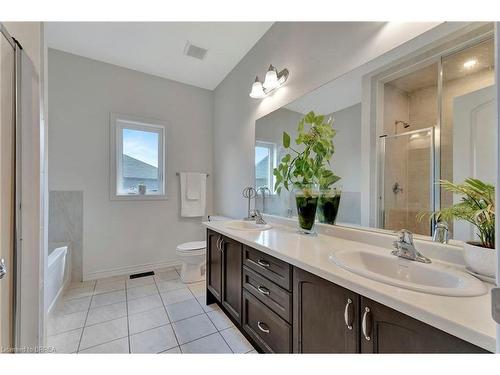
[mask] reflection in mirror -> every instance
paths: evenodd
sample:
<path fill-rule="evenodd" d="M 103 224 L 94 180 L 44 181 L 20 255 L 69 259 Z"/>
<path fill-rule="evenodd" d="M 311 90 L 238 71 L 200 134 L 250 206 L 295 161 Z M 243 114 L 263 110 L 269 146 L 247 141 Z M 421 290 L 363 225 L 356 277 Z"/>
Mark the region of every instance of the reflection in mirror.
<path fill-rule="evenodd" d="M 406 228 L 414 233 L 429 236 L 433 234 L 435 224 L 426 219 L 418 220 L 422 213 L 435 211 L 458 202 L 458 198 L 440 188 L 439 179 L 461 183 L 468 177 L 475 177 L 493 184 L 495 175 L 494 54 L 492 28 L 469 37 L 463 36 L 456 43 L 449 41 L 433 49 L 433 54 L 413 54 L 405 64 L 404 59 L 371 72 L 366 64 L 332 81 L 289 104 L 257 120 L 255 130 L 255 164 L 256 188 L 260 188 L 255 207 L 271 214 L 288 217 L 297 216 L 294 194 L 283 190 L 279 196 L 274 189 L 275 180 L 272 171 L 286 153 L 282 145 L 282 135 L 284 131 L 290 134 L 294 144 L 299 121 L 310 111 L 333 118 L 335 152 L 331 161 L 331 170 L 342 179 L 333 186 L 341 189 L 340 205 L 336 223 L 342 225 L 360 225 L 369 219 L 375 227 L 392 231 Z M 377 166 L 370 189 L 370 207 L 360 204 L 366 187 L 361 186 L 362 161 L 367 157 Z M 476 235 L 468 223 L 454 221 L 449 223 L 449 238 L 472 241 Z M 362 149 L 360 144 L 367 144 L 363 137 L 370 137 L 371 150 Z M 362 132 L 366 125 L 372 127 L 372 132 Z"/>

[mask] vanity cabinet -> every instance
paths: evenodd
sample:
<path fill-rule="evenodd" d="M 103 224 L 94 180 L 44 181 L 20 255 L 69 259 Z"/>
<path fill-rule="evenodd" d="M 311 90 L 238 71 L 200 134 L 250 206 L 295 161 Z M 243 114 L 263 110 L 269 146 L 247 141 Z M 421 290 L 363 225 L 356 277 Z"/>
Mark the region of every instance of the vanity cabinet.
<path fill-rule="evenodd" d="M 208 229 L 207 236 L 207 303 L 218 302 L 222 309 L 235 321 L 236 325 L 259 351 L 274 353 L 487 353 L 483 349 L 395 310 L 269 255 Z"/>
<path fill-rule="evenodd" d="M 488 353 L 485 350 L 415 319 L 365 297 L 361 297 L 361 349 L 362 353 Z"/>
<path fill-rule="evenodd" d="M 242 285 L 242 246 L 239 242 L 209 230 L 207 233 L 207 253 L 206 281 L 207 289 L 215 300 L 221 304 L 237 323 L 241 323 Z M 212 301 L 207 299 L 207 303 Z"/>
<path fill-rule="evenodd" d="M 298 268 L 294 268 L 293 275 L 293 353 L 359 353 L 359 295 Z"/>

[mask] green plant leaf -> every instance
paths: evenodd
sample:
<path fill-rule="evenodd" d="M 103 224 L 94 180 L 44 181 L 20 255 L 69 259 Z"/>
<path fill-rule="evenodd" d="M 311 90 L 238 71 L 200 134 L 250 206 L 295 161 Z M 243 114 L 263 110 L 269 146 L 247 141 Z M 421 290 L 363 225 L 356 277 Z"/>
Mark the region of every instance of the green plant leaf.
<path fill-rule="evenodd" d="M 288 133 L 284 132 L 283 133 L 283 145 L 285 148 L 289 148 L 290 146 L 290 137 Z"/>

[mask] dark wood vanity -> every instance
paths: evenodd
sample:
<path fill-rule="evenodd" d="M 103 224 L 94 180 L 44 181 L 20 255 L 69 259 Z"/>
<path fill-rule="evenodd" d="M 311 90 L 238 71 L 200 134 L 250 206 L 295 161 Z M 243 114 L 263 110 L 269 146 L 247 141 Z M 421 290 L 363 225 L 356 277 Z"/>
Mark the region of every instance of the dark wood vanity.
<path fill-rule="evenodd" d="M 487 353 L 483 349 L 413 318 L 262 252 L 235 241 L 208 228 L 207 233 L 207 303 L 217 302 L 230 317 L 239 329 L 260 352 L 279 353 Z"/>

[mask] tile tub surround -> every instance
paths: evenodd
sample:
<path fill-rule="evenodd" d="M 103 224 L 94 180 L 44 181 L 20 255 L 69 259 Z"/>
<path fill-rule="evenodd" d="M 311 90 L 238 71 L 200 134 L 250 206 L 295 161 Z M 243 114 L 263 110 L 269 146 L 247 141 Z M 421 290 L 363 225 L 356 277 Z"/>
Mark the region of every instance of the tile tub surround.
<path fill-rule="evenodd" d="M 55 348 L 56 353 L 232 353 L 255 353 L 254 349 L 219 307 L 215 304 L 207 306 L 205 302 L 205 282 L 190 284 L 182 283 L 177 270 L 172 268 L 155 271 L 155 276 L 131 279 L 126 276 L 118 276 L 99 280 L 72 283 L 63 296 L 48 324 L 48 332 L 47 345 Z"/>
<path fill-rule="evenodd" d="M 49 219 L 48 238 L 49 244 L 54 243 L 65 243 L 69 245 L 71 264 L 71 277 L 72 281 L 82 281 L 83 230 L 83 191 L 49 191 Z"/>
<path fill-rule="evenodd" d="M 421 293 L 385 284 L 357 275 L 338 266 L 328 258 L 334 251 L 364 248 L 386 252 L 392 250 L 392 242 L 396 237 L 374 232 L 335 226 L 328 228 L 319 228 L 319 236 L 307 236 L 297 233 L 296 221 L 266 216 L 266 220 L 274 227 L 263 232 L 240 231 L 227 229 L 222 222 L 204 222 L 206 227 L 244 244 L 268 254 L 350 290 L 435 327 L 489 351 L 495 352 L 496 341 L 495 332 L 495 324 L 491 316 L 491 298 L 489 294 L 475 297 L 448 297 Z M 416 246 L 424 255 L 429 256 L 434 260 L 439 253 L 447 259 L 449 266 L 463 269 L 463 265 L 451 262 L 458 259 L 456 252 L 460 253 L 460 249 L 452 246 L 439 246 L 430 242 L 415 240 Z"/>

